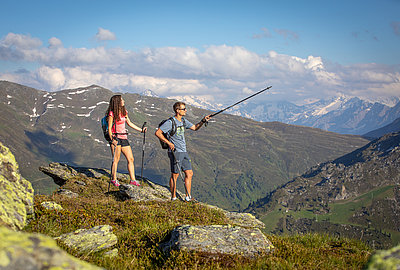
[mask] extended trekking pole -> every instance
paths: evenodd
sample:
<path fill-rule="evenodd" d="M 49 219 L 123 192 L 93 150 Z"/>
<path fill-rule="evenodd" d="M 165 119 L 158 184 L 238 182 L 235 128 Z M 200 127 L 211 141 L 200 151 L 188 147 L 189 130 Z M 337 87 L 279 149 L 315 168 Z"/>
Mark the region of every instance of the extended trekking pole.
<path fill-rule="evenodd" d="M 247 100 L 267 90 L 271 88 L 273 86 L 270 86 L 266 88 L 261 90 L 254 94 L 246 98 L 241 100 L 230 106 L 215 113 L 210 115 L 210 117 L 213 117 L 223 112 L 224 111 L 229 109 L 233 107 L 234 106 L 238 105 L 238 104 Z"/>
<path fill-rule="evenodd" d="M 142 156 L 141 171 L 141 180 L 143 180 L 143 175 L 144 161 L 145 145 L 145 143 L 146 131 L 143 132 L 144 134 L 143 138 L 142 151 Z M 146 126 L 147 122 L 144 122 L 144 123 L 142 127 L 142 131 L 144 131 L 143 130 Z"/>

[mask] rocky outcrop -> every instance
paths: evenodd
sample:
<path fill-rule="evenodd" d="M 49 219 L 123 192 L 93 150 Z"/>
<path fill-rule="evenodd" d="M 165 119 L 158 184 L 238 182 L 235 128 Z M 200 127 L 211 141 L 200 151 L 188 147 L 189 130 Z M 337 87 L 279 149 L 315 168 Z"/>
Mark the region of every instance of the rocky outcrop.
<path fill-rule="evenodd" d="M 370 270 L 379 269 L 388 269 L 399 270 L 400 268 L 400 245 L 388 250 L 382 250 L 377 252 L 371 257 L 366 269 Z"/>
<path fill-rule="evenodd" d="M 67 246 L 75 249 L 82 253 L 89 253 L 96 252 L 108 249 L 117 244 L 118 239 L 116 235 L 112 233 L 112 227 L 108 225 L 100 225 L 102 226 L 97 226 L 90 229 L 80 229 L 70 233 L 61 235 L 61 236 L 55 238 Z"/>
<path fill-rule="evenodd" d="M 75 167 L 60 163 L 54 162 L 49 164 L 49 166 L 39 166 L 39 170 L 53 178 L 54 181 L 57 185 L 62 186 L 68 181 L 74 177 L 81 174 L 87 176 L 87 177 L 100 178 L 105 175 L 109 175 L 110 171 L 102 169 L 97 169 L 99 170 L 83 167 Z M 122 174 L 117 175 L 120 179 Z"/>
<path fill-rule="evenodd" d="M 98 179 L 109 179 L 110 175 L 110 171 L 105 169 L 98 169 L 82 167 L 75 167 L 60 163 L 50 163 L 49 166 L 43 166 L 39 167 L 39 170 L 53 178 L 54 182 L 62 187 L 67 183 L 72 181 L 78 185 L 84 186 L 85 182 L 76 179 L 80 177 L 86 177 Z M 168 187 L 156 184 L 145 178 L 142 179 L 142 184 L 139 188 L 126 184 L 122 184 L 129 182 L 129 175 L 118 173 L 117 178 L 121 184 L 119 188 L 119 196 L 124 199 L 130 199 L 136 201 L 170 201 L 170 192 Z M 76 197 L 80 195 L 62 188 L 56 192 L 71 197 Z M 183 194 L 177 190 L 178 195 L 181 199 L 184 198 Z"/>
<path fill-rule="evenodd" d="M 33 201 L 34 191 L 31 184 L 20 175 L 17 163 L 14 156 L 7 147 L 0 143 L 0 222 L 15 230 L 21 230 L 26 224 L 29 217 L 33 215 Z"/>
<path fill-rule="evenodd" d="M 73 257 L 58 247 L 55 240 L 49 237 L 43 235 L 26 233 L 13 231 L 7 228 L 0 226 L 0 270 L 10 269 L 77 269 L 88 270 L 103 269 Z"/>
<path fill-rule="evenodd" d="M 209 254 L 224 254 L 248 256 L 254 256 L 267 253 L 274 249 L 273 245 L 271 243 L 261 231 L 257 228 L 250 229 L 225 225 L 198 226 L 184 225 L 176 228 L 172 231 L 171 238 L 167 243 L 161 245 L 163 251 L 168 252 L 172 250 L 177 250 L 203 252 Z"/>
<path fill-rule="evenodd" d="M 265 227 L 264 223 L 255 218 L 252 214 L 244 213 L 230 212 L 211 205 L 199 202 L 200 205 L 219 211 L 223 213 L 229 225 L 193 226 L 189 225 L 181 226 L 174 229 L 171 240 L 162 245 L 165 251 L 173 249 L 192 251 L 193 250 L 215 254 L 241 254 L 245 256 L 252 256 L 270 251 L 274 248 L 271 243 L 260 230 Z M 65 193 L 65 187 L 68 186 L 76 191 L 77 190 L 84 190 L 94 183 L 99 187 L 99 181 L 102 181 L 104 187 L 109 179 L 109 171 L 101 169 L 80 168 L 58 163 L 52 163 L 47 167 L 40 167 L 41 171 L 53 177 L 56 183 L 62 184 L 63 193 Z M 142 179 L 142 185 L 138 187 L 125 184 L 120 185 L 118 191 L 112 191 L 114 195 L 123 200 L 130 199 L 138 202 L 153 201 L 170 201 L 170 192 L 168 187 L 156 184 L 147 179 Z M 86 247 L 89 239 L 83 241 L 79 231 L 68 234 L 68 238 L 77 238 L 78 242 L 69 240 L 65 240 L 65 236 L 58 238 L 68 245 L 72 246 L 81 250 L 85 248 L 79 246 L 79 242 L 84 242 Z M 121 183 L 128 183 L 128 175 L 119 174 L 117 176 Z M 178 191 L 178 197 L 183 198 L 183 194 Z M 86 186 L 83 189 L 77 186 Z M 77 193 L 76 196 L 82 196 Z"/>
<path fill-rule="evenodd" d="M 80 195 L 63 188 L 65 184 L 72 181 L 78 185 L 83 185 L 85 182 L 75 179 L 80 176 L 101 179 L 109 179 L 109 171 L 104 169 L 99 169 L 80 167 L 75 167 L 59 163 L 50 163 L 49 166 L 43 166 L 38 168 L 43 172 L 53 177 L 55 182 L 61 184 L 61 188 L 56 192 L 72 198 Z M 140 202 L 143 201 L 170 201 L 170 192 L 168 187 L 156 184 L 145 178 L 141 180 L 143 184 L 139 187 L 140 188 L 126 184 L 121 184 L 118 191 L 120 197 L 124 199 L 128 199 Z M 264 228 L 265 224 L 252 215 L 248 213 L 230 212 L 209 204 L 201 203 L 203 205 L 210 208 L 222 211 L 233 226 L 234 225 L 249 228 Z M 118 173 L 117 176 L 121 183 L 129 182 L 129 178 L 127 175 Z M 183 192 L 177 191 L 177 197 L 183 200 L 184 196 Z M 83 184 L 78 183 L 83 182 Z"/>

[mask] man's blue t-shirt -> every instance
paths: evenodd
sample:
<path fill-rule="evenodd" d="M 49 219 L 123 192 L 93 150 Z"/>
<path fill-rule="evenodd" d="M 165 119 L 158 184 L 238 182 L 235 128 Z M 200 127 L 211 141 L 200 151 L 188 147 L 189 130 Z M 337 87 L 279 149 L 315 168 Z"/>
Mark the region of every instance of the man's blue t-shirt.
<path fill-rule="evenodd" d="M 171 137 L 167 139 L 175 145 L 175 148 L 177 152 L 187 152 L 186 149 L 186 144 L 184 134 L 185 129 L 190 129 L 193 125 L 192 123 L 185 119 L 185 121 L 184 122 L 178 121 L 175 117 L 171 118 L 175 121 L 177 129 L 176 133 Z M 169 133 L 172 129 L 172 124 L 171 120 L 167 120 L 164 124 L 159 127 L 164 133 Z"/>

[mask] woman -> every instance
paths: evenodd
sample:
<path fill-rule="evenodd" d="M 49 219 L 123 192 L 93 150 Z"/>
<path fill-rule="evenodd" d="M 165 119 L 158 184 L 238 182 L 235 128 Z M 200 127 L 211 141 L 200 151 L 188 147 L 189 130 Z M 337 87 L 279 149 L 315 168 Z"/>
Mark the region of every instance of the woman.
<path fill-rule="evenodd" d="M 147 128 L 140 128 L 134 124 L 129 120 L 127 111 L 124 105 L 124 101 L 120 95 L 115 95 L 111 97 L 108 109 L 107 110 L 106 115 L 108 118 L 108 131 L 109 135 L 112 140 L 110 143 L 111 150 L 113 157 L 113 161 L 111 173 L 112 178 L 111 182 L 113 185 L 118 187 L 120 185 L 116 177 L 116 175 L 121 153 L 122 152 L 126 158 L 128 163 L 128 170 L 130 178 L 130 185 L 140 186 L 140 184 L 135 178 L 134 163 L 134 159 L 130 145 L 127 139 L 127 135 L 125 125 L 125 123 L 132 128 L 138 131 L 142 132 L 146 132 Z"/>

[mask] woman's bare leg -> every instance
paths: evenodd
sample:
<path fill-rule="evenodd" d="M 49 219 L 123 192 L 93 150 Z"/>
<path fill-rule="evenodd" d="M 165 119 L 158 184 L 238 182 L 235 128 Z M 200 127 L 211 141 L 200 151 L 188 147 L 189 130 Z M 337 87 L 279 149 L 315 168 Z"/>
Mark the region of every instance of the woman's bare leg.
<path fill-rule="evenodd" d="M 125 156 L 127 160 L 127 167 L 131 181 L 135 181 L 136 180 L 135 175 L 134 163 L 134 159 L 131 147 L 129 146 L 124 146 L 126 147 L 122 147 L 122 152 Z"/>
<path fill-rule="evenodd" d="M 115 146 L 113 144 L 111 147 L 113 156 L 113 160 L 111 172 L 112 180 L 116 180 L 117 179 L 116 172 L 117 174 L 118 163 L 120 159 L 121 150 L 121 146 L 120 145 L 116 147 L 115 152 L 113 150 Z"/>

